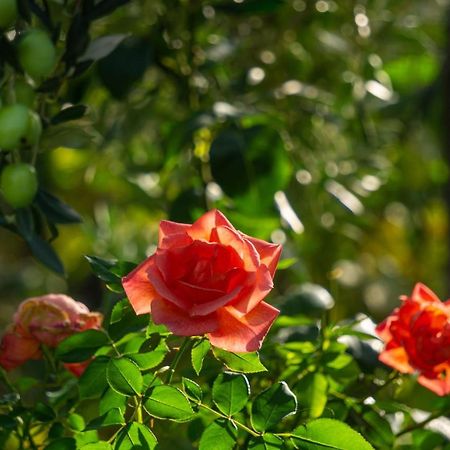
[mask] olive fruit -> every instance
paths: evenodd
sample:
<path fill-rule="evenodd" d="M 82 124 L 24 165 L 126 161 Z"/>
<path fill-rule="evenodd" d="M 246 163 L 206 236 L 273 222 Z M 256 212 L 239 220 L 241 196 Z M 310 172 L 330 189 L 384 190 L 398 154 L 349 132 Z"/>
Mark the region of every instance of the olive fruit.
<path fill-rule="evenodd" d="M 28 128 L 26 133 L 24 137 L 25 142 L 30 145 L 34 146 L 38 143 L 42 132 L 42 125 L 41 120 L 38 114 L 30 110 L 29 111 L 29 117 Z"/>
<path fill-rule="evenodd" d="M 0 0 L 0 28 L 6 29 L 13 25 L 17 18 L 18 13 L 17 0 Z"/>
<path fill-rule="evenodd" d="M 15 105 L 10 105 L 0 108 L 0 148 L 4 150 L 11 150 L 17 147 L 20 143 L 22 138 L 24 138 L 28 131 L 30 122 L 29 111 L 27 107 L 21 104 L 13 104 Z"/>
<path fill-rule="evenodd" d="M 47 77 L 51 74 L 55 66 L 56 60 L 56 51 L 54 45 L 49 37 L 44 31 L 37 29 L 31 29 L 24 34 L 19 40 L 18 45 L 18 59 L 23 69 L 33 78 Z"/>
<path fill-rule="evenodd" d="M 0 190 L 8 204 L 14 208 L 20 208 L 28 206 L 33 200 L 36 194 L 38 187 L 38 183 L 35 168 L 31 165 L 23 163 L 18 163 L 9 165 L 3 170 L 0 176 Z"/>

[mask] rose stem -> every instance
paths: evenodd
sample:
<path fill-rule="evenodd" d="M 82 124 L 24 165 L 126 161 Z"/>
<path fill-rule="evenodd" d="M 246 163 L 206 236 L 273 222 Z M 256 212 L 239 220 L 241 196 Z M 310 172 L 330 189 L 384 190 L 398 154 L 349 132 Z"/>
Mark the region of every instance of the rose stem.
<path fill-rule="evenodd" d="M 427 424 L 433 420 L 442 416 L 446 416 L 446 415 L 449 411 L 437 411 L 429 416 L 428 418 L 420 422 L 414 424 L 402 430 L 398 433 L 397 432 L 396 437 L 398 437 L 405 434 L 420 428 Z"/>
<path fill-rule="evenodd" d="M 170 384 L 174 373 L 177 366 L 181 358 L 185 351 L 188 347 L 190 343 L 190 337 L 186 337 L 180 347 L 178 351 L 170 365 L 166 378 L 165 382 L 166 384 Z"/>

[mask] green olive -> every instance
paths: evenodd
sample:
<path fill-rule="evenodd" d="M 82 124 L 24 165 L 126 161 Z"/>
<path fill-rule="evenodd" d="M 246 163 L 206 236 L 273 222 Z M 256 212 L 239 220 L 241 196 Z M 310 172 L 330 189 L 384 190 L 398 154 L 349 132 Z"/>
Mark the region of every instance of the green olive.
<path fill-rule="evenodd" d="M 23 80 L 19 79 L 16 79 L 12 90 L 8 89 L 4 89 L 2 99 L 6 104 L 10 104 L 19 103 L 26 106 L 31 107 L 33 106 L 36 95 L 34 89 L 27 83 Z"/>
<path fill-rule="evenodd" d="M 0 190 L 8 204 L 14 208 L 22 208 L 31 204 L 37 192 L 38 184 L 35 168 L 31 165 L 22 163 L 8 165 L 0 175 Z"/>
<path fill-rule="evenodd" d="M 18 55 L 19 61 L 22 67 L 31 77 L 35 78 L 48 77 L 52 72 L 56 63 L 56 51 L 54 45 L 49 37 L 44 31 L 37 29 L 28 30 L 19 40 L 18 47 Z"/>
<path fill-rule="evenodd" d="M 18 14 L 17 0 L 0 0 L 0 28 L 6 29 L 13 25 L 17 18 Z"/>
<path fill-rule="evenodd" d="M 26 106 L 19 104 L 4 106 L 0 110 L 0 148 L 4 150 L 11 150 L 19 146 L 20 142 L 26 135 L 28 133 L 30 121 L 29 110 Z"/>
<path fill-rule="evenodd" d="M 24 135 L 25 142 L 33 146 L 39 142 L 40 137 L 42 133 L 42 125 L 41 120 L 38 114 L 30 110 L 29 111 L 29 120 L 27 132 L 25 136 Z"/>

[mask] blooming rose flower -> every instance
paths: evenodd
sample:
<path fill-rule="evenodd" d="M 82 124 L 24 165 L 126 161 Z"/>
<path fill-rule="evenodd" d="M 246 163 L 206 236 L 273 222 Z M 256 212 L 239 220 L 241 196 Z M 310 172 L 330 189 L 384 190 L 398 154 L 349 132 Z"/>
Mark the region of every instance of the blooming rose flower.
<path fill-rule="evenodd" d="M 450 393 L 450 300 L 443 302 L 425 285 L 417 283 L 410 298 L 403 295 L 400 300 L 404 303 L 377 327 L 377 333 L 386 343 L 385 349 L 378 358 L 384 363 L 403 373 L 412 373 L 416 371 L 420 373 L 418 380 L 425 387 L 442 396 Z"/>
<path fill-rule="evenodd" d="M 250 237 L 236 230 L 221 212 L 214 210 L 206 213 L 191 225 L 162 220 L 159 230 L 159 241 L 157 251 L 123 279 L 123 286 L 134 309 L 137 314 L 151 313 L 155 324 L 164 324 L 175 334 L 184 336 L 207 335 L 213 345 L 229 351 L 250 352 L 258 350 L 271 325 L 280 311 L 263 301 L 273 287 L 273 278 L 281 251 L 281 246 Z"/>
<path fill-rule="evenodd" d="M 53 349 L 63 340 L 72 334 L 92 328 L 97 329 L 101 327 L 102 315 L 96 312 L 92 312 L 83 304 L 63 294 L 50 294 L 45 296 L 28 299 L 22 302 L 14 316 L 14 322 L 5 333 L 0 344 L 0 365 L 7 370 L 11 370 L 31 359 L 39 359 L 43 356 L 40 347 L 41 343 Z M 76 375 L 80 375 L 88 363 L 79 363 L 75 364 L 67 364 L 66 368 Z"/>

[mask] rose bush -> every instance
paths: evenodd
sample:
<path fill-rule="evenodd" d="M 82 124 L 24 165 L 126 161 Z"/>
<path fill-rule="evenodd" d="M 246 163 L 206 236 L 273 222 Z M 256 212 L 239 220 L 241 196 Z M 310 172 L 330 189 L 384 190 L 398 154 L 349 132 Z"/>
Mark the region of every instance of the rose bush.
<path fill-rule="evenodd" d="M 412 373 L 416 371 L 420 373 L 417 381 L 437 394 L 442 396 L 450 393 L 450 300 L 443 302 L 425 285 L 417 283 L 410 297 L 406 296 L 401 297 L 403 304 L 377 327 L 377 333 L 386 343 L 385 349 L 378 358 L 384 363 L 403 373 Z"/>
<path fill-rule="evenodd" d="M 221 212 L 214 210 L 203 215 L 193 225 L 162 221 L 159 230 L 159 241 L 157 251 L 123 279 L 123 286 L 132 305 L 137 314 L 151 313 L 155 324 L 164 324 L 175 334 L 183 336 L 207 335 L 213 345 L 229 351 L 250 352 L 258 350 L 271 325 L 280 311 L 263 301 L 273 287 L 273 278 L 281 251 L 281 246 L 250 237 L 236 230 Z"/>
<path fill-rule="evenodd" d="M 54 349 L 62 340 L 75 333 L 89 329 L 99 329 L 102 322 L 102 315 L 97 312 L 92 312 L 83 304 L 63 294 L 50 294 L 40 297 L 30 298 L 22 302 L 14 316 L 13 323 L 7 330 L 0 343 L 0 365 L 6 370 L 12 370 L 29 360 L 42 358 L 41 344 Z M 66 368 L 77 376 L 81 375 L 87 363 L 80 364 L 66 364 Z"/>

